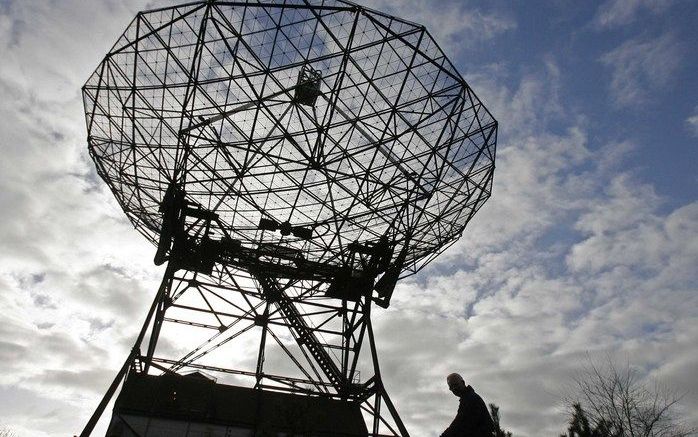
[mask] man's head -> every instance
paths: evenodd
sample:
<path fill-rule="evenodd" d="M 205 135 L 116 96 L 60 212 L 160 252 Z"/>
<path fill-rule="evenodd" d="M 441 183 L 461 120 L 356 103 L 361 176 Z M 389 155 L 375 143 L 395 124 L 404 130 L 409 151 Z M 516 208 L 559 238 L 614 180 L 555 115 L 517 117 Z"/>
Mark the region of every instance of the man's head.
<path fill-rule="evenodd" d="M 452 373 L 447 376 L 447 383 L 450 391 L 455 395 L 460 397 L 465 391 L 466 385 L 464 380 L 461 375 L 456 373 Z"/>

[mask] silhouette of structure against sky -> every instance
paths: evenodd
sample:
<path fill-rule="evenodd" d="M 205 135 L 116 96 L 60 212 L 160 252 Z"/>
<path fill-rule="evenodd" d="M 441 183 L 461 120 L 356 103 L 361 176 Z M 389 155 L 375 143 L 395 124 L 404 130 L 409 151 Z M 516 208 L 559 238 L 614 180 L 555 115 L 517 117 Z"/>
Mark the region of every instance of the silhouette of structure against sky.
<path fill-rule="evenodd" d="M 279 4 L 203 2 L 139 13 L 83 87 L 89 150 L 98 171 L 135 227 L 157 246 L 154 262 L 168 267 L 136 345 L 104 399 L 109 399 L 125 375 L 168 374 L 194 369 L 221 374 L 221 383 L 299 394 L 310 394 L 359 405 L 373 435 L 408 435 L 382 384 L 371 325 L 372 302 L 387 308 L 397 279 L 418 271 L 460 236 L 469 220 L 490 196 L 498 125 L 423 27 L 345 1 Z M 242 346 L 254 344 L 254 357 L 239 353 Z M 362 344 L 369 343 L 370 357 L 360 354 Z M 111 424 L 126 420 L 116 410 Z"/>

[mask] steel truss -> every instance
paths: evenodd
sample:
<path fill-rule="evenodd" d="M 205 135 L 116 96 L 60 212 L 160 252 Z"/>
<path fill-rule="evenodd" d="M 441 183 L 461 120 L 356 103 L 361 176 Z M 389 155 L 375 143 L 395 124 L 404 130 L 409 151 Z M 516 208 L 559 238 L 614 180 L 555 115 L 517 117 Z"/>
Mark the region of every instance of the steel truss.
<path fill-rule="evenodd" d="M 418 271 L 456 240 L 491 193 L 498 124 L 423 26 L 342 0 L 216 1 L 211 0 L 140 12 L 83 87 L 89 151 L 99 173 L 136 229 L 156 245 L 155 264 L 167 264 L 166 273 L 134 348 L 83 434 L 87 436 L 127 372 L 184 372 L 195 369 L 220 375 L 222 381 L 254 387 L 359 402 L 369 421 L 371 435 L 408 436 L 382 383 L 371 322 L 372 304 L 388 307 L 397 279 Z M 360 353 L 367 343 L 370 353 Z"/>
<path fill-rule="evenodd" d="M 363 297 L 355 301 L 326 298 L 323 290 L 328 284 L 270 277 L 261 271 L 249 274 L 222 266 L 213 276 L 177 269 L 175 261 L 170 261 L 158 291 L 131 353 L 81 435 L 88 436 L 120 383 L 130 372 L 181 373 L 194 370 L 204 371 L 222 380 L 263 390 L 270 390 L 324 397 L 359 403 L 366 419 L 370 436 L 405 436 L 409 435 L 383 385 L 371 320 L 371 299 Z M 158 354 L 158 345 L 166 329 L 183 325 L 190 331 L 195 329 L 201 333 L 195 346 L 175 360 Z M 230 352 L 233 341 L 244 337 L 255 339 L 256 351 L 245 350 L 245 357 Z M 293 368 L 277 372 L 264 366 L 271 352 L 288 363 L 293 363 Z M 227 366 L 208 357 L 221 352 L 232 360 L 240 360 L 237 366 Z M 370 358 L 361 363 L 361 351 L 366 345 Z M 175 329 L 172 335 L 181 342 L 180 331 Z M 256 356 L 253 362 L 240 358 Z"/>

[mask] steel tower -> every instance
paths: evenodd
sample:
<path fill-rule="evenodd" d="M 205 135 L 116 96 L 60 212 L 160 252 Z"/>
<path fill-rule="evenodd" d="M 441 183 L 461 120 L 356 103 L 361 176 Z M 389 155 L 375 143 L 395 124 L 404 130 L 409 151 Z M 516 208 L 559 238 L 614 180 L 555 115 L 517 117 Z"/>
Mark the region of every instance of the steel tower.
<path fill-rule="evenodd" d="M 366 420 L 366 435 L 409 435 L 382 383 L 372 324 L 373 304 L 387 308 L 398 279 L 416 272 L 459 238 L 468 222 L 490 196 L 498 125 L 423 26 L 345 1 L 278 1 L 204 1 L 138 13 L 83 87 L 89 150 L 99 173 L 136 229 L 156 245 L 155 264 L 167 264 L 164 276 L 133 349 L 82 435 L 88 435 L 121 382 L 137 375 L 180 375 L 197 370 L 229 385 L 338 401 L 356 408 Z"/>

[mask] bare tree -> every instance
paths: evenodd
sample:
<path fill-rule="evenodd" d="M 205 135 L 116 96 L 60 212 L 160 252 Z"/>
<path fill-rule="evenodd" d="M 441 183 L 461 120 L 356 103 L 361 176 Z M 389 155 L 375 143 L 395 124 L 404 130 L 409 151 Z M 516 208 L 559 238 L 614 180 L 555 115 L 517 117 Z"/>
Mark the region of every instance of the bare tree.
<path fill-rule="evenodd" d="M 16 435 L 9 427 L 0 425 L 0 437 L 16 437 Z"/>
<path fill-rule="evenodd" d="M 627 363 L 623 368 L 619 368 L 610 358 L 603 367 L 590 361 L 588 366 L 574 378 L 573 395 L 566 398 L 566 405 L 573 411 L 575 404 L 582 406 L 593 426 L 605 428 L 607 435 L 622 437 L 688 437 L 696 431 L 688 427 L 677 414 L 676 408 L 683 396 L 658 383 L 648 384 L 642 381 L 636 372 Z"/>

